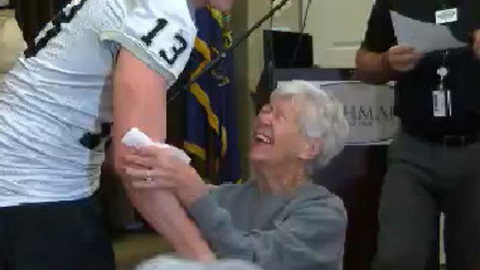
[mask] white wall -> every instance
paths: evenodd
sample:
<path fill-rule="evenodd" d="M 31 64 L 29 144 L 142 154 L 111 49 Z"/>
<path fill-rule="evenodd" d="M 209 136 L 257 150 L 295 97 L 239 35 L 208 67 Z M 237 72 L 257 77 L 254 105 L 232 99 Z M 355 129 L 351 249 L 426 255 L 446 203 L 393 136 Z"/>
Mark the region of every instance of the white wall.
<path fill-rule="evenodd" d="M 312 2 L 308 17 L 306 31 L 312 35 L 314 40 L 314 63 L 320 67 L 331 68 L 353 68 L 355 54 L 363 38 L 373 1 L 371 0 L 312 0 Z M 303 10 L 305 10 L 308 0 L 302 0 Z"/>
<path fill-rule="evenodd" d="M 22 52 L 26 47 L 21 31 L 15 19 L 13 10 L 0 10 L 0 75 L 9 71 L 13 66 L 15 62 Z"/>

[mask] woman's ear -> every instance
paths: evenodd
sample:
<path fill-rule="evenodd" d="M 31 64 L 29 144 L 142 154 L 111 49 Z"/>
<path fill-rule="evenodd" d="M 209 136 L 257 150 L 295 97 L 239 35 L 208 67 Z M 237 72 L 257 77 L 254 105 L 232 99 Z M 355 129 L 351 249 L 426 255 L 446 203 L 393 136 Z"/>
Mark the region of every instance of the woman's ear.
<path fill-rule="evenodd" d="M 324 142 L 319 139 L 306 139 L 303 149 L 300 154 L 299 156 L 301 159 L 308 160 L 314 159 L 315 157 L 323 151 L 323 143 Z"/>

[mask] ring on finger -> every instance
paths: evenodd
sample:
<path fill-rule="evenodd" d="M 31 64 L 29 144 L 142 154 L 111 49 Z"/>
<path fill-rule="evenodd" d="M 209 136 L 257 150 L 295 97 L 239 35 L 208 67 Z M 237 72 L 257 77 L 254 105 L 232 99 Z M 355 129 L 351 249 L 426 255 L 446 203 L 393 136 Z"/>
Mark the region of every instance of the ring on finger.
<path fill-rule="evenodd" d="M 147 172 L 144 179 L 146 183 L 147 182 L 151 182 L 153 179 L 151 175 L 150 176 L 150 171 L 147 171 Z"/>

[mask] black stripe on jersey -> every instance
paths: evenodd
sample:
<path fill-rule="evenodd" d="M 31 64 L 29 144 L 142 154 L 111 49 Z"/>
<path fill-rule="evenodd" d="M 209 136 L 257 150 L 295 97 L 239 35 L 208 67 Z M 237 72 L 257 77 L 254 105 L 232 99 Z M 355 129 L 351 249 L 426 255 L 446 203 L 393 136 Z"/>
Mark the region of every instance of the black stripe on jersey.
<path fill-rule="evenodd" d="M 83 7 L 87 0 L 81 0 L 78 4 L 70 8 L 70 12 L 67 16 L 66 12 L 69 6 L 63 9 L 52 21 L 53 27 L 46 32 L 45 36 L 38 40 L 38 42 L 34 45 L 29 47 L 24 53 L 26 58 L 35 57 L 39 52 L 41 50 L 46 47 L 46 46 L 50 40 L 58 35 L 62 29 L 61 28 L 62 23 L 69 23 L 75 16 L 82 7 Z"/>
<path fill-rule="evenodd" d="M 102 123 L 101 125 L 101 129 L 99 133 L 95 133 L 89 132 L 83 135 L 81 139 L 79 141 L 81 145 L 89 149 L 89 150 L 93 150 L 100 146 L 106 139 L 108 142 L 108 139 L 111 135 L 112 127 L 112 123 Z"/>

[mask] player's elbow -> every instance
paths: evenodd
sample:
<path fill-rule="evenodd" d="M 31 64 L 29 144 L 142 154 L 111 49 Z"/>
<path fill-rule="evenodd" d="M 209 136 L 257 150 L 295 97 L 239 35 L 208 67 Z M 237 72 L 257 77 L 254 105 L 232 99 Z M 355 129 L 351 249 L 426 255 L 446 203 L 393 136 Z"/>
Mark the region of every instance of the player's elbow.
<path fill-rule="evenodd" d="M 122 177 L 125 175 L 127 165 L 126 162 L 126 158 L 127 152 L 125 151 L 125 147 L 121 145 L 115 145 L 114 149 L 113 162 L 113 167 L 115 171 L 116 174 Z"/>
<path fill-rule="evenodd" d="M 126 166 L 125 162 L 125 158 L 123 155 L 117 154 L 119 155 L 115 155 L 114 160 L 114 169 L 117 175 L 122 176 L 125 174 Z"/>
<path fill-rule="evenodd" d="M 120 156 L 116 156 L 114 162 L 114 168 L 116 173 L 121 176 L 124 174 L 125 170 L 125 162 L 122 160 L 124 159 L 123 157 L 119 155 Z"/>

